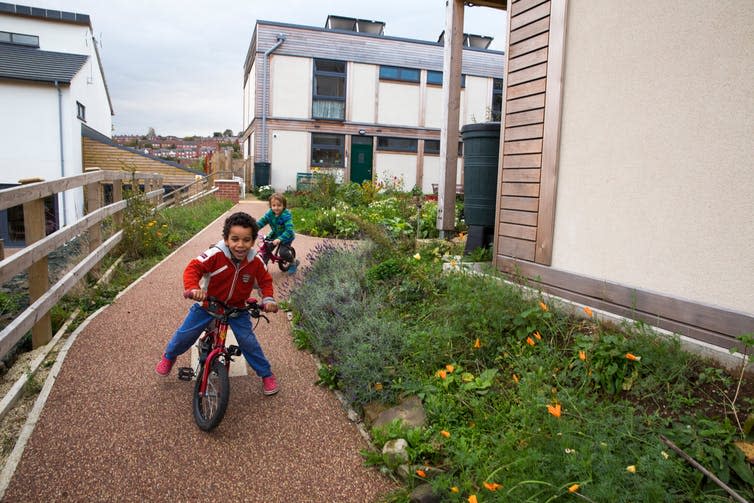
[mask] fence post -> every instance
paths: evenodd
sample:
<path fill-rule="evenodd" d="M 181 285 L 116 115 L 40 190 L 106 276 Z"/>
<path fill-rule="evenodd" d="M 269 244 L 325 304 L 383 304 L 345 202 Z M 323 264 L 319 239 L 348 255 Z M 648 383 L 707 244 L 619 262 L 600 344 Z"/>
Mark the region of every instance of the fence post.
<path fill-rule="evenodd" d="M 99 181 L 85 186 L 86 213 L 88 214 L 102 207 L 102 199 L 103 195 L 102 186 Z M 89 253 L 93 253 L 98 248 L 102 242 L 101 227 L 101 223 L 97 223 L 88 228 Z M 100 272 L 100 265 L 98 262 L 90 271 L 93 275 L 98 276 Z M 86 168 L 85 171 L 88 172 L 99 171 L 99 168 Z"/>
<path fill-rule="evenodd" d="M 23 204 L 25 247 L 45 237 L 46 221 L 44 199 L 40 198 Z M 29 296 L 31 305 L 49 290 L 49 272 L 47 255 L 32 264 L 28 270 Z M 32 329 L 32 347 L 36 348 L 44 345 L 52 339 L 52 332 L 50 315 L 48 313 L 40 317 Z M 19 180 L 20 185 L 45 181 L 39 177 Z"/>
<path fill-rule="evenodd" d="M 119 178 L 112 181 L 112 189 L 113 203 L 117 203 L 123 199 L 123 180 Z M 123 219 L 123 211 L 121 210 L 114 214 L 113 219 L 117 230 L 122 227 Z"/>

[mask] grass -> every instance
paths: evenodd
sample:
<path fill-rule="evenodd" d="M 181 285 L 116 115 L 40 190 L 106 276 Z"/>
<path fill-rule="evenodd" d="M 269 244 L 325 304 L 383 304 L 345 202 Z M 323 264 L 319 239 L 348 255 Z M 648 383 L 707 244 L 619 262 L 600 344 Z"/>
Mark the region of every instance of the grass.
<path fill-rule="evenodd" d="M 734 441 L 752 441 L 754 417 L 754 380 L 744 373 L 730 374 L 715 363 L 682 351 L 678 339 L 661 338 L 642 324 L 616 325 L 595 320 L 588 309 L 583 318 L 568 316 L 562 306 L 534 296 L 492 274 L 484 276 L 441 272 L 446 243 L 431 244 L 417 249 L 395 237 L 378 245 L 345 248 L 327 245 L 314 250 L 313 263 L 291 293 L 296 344 L 318 354 L 327 365 L 320 378 L 321 384 L 340 390 L 357 409 L 375 401 L 390 405 L 407 396 L 420 396 L 427 416 L 426 426 L 411 432 L 395 424 L 384 431 L 372 431 L 377 448 L 398 437 L 408 440 L 411 475 L 403 489 L 389 496 L 389 501 L 408 501 L 411 488 L 426 482 L 443 501 L 542 501 L 685 502 L 728 501 L 726 493 L 679 457 L 660 438 L 664 435 L 747 499 L 754 499 L 754 473 Z M 387 469 L 381 453 L 364 452 L 366 462 Z M 754 346 L 752 335 L 741 335 L 746 345 Z"/>

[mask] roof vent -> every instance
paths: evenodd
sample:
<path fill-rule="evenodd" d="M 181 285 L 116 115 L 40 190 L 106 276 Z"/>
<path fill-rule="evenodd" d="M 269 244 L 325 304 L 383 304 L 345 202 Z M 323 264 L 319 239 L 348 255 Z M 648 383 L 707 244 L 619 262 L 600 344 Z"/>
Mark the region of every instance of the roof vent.
<path fill-rule="evenodd" d="M 379 35 L 383 35 L 385 23 L 380 21 L 373 21 L 340 16 L 328 15 L 325 27 L 327 29 L 348 31 L 360 33 L 367 33 Z"/>

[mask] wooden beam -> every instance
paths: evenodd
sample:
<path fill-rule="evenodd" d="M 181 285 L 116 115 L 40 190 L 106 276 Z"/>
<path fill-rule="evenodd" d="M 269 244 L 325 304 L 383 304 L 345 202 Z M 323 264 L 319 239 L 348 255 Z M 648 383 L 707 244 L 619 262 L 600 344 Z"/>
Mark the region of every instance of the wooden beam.
<path fill-rule="evenodd" d="M 438 192 L 438 203 L 437 226 L 443 237 L 455 229 L 455 191 L 457 168 L 459 126 L 460 114 L 460 88 L 463 41 L 464 4 L 463 0 L 447 0 L 443 56 L 443 79 L 442 102 L 443 117 L 441 127 L 440 150 L 440 174 Z"/>
<path fill-rule="evenodd" d="M 24 236 L 26 245 L 28 246 L 44 238 L 46 230 L 46 220 L 44 198 L 39 198 L 34 200 L 23 203 Z M 30 266 L 28 270 L 29 296 L 31 303 L 43 296 L 49 287 L 49 273 L 47 256 L 44 256 Z M 32 327 L 32 347 L 37 348 L 47 343 L 52 337 L 51 321 L 49 314 L 45 312 Z"/>

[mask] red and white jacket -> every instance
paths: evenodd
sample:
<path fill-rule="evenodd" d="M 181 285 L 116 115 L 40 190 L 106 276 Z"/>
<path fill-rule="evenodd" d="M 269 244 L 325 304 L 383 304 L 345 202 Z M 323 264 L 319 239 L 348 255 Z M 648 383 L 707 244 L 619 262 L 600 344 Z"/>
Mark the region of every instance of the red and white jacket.
<path fill-rule="evenodd" d="M 221 299 L 226 304 L 236 307 L 243 307 L 255 287 L 259 288 L 263 297 L 260 304 L 274 303 L 273 281 L 264 263 L 253 248 L 248 253 L 246 257 L 239 263 L 235 263 L 227 246 L 222 240 L 189 262 L 183 273 L 184 290 L 205 289 L 208 295 Z M 202 304 L 206 307 L 206 301 Z"/>

